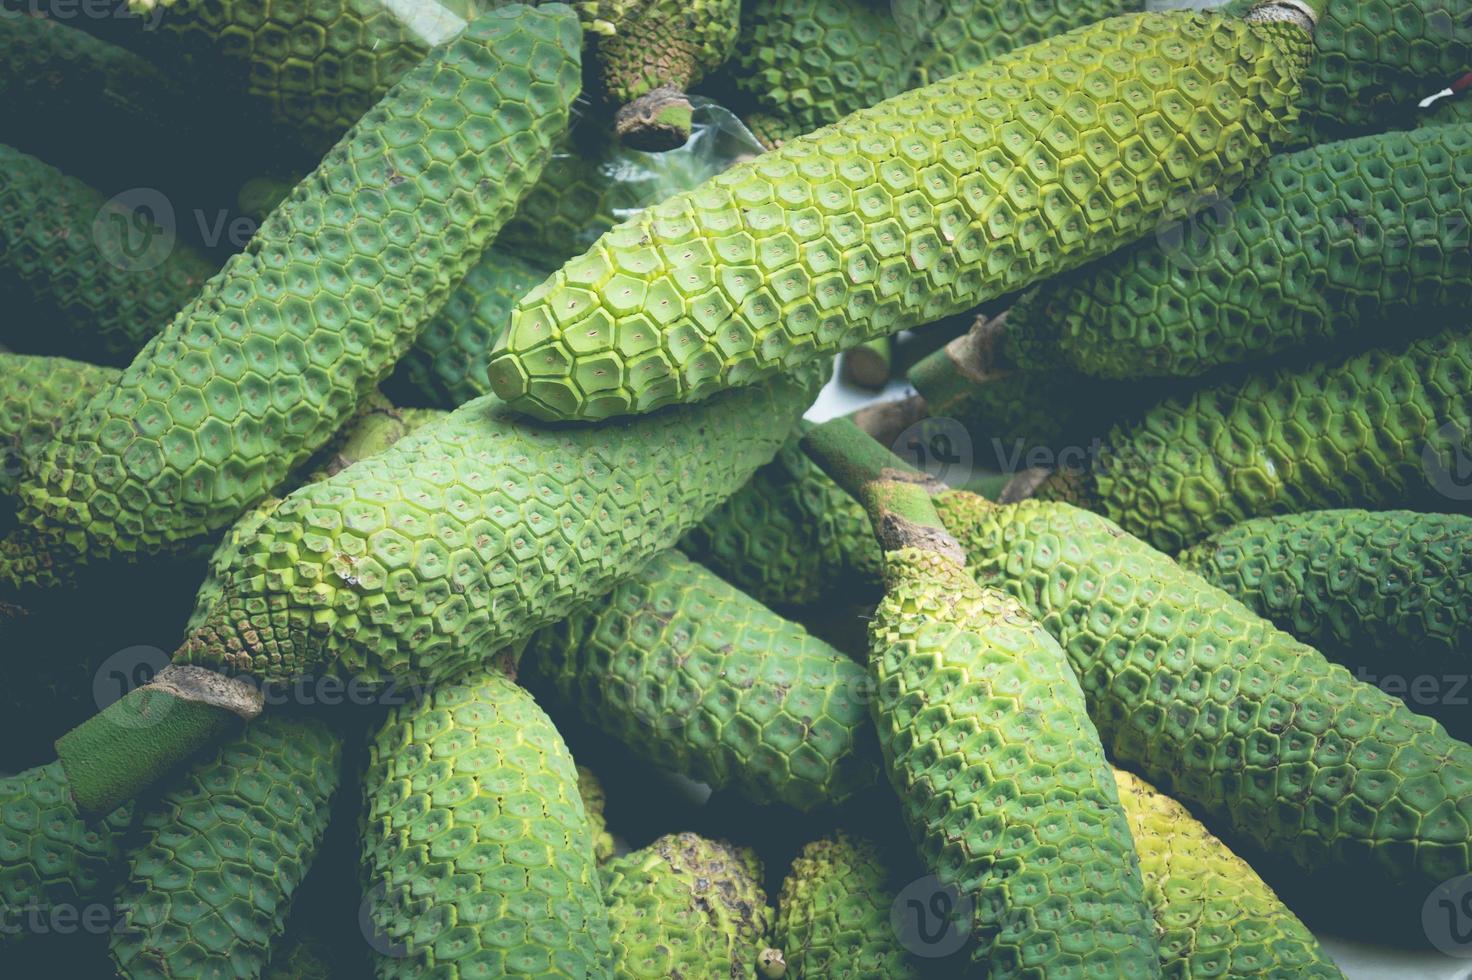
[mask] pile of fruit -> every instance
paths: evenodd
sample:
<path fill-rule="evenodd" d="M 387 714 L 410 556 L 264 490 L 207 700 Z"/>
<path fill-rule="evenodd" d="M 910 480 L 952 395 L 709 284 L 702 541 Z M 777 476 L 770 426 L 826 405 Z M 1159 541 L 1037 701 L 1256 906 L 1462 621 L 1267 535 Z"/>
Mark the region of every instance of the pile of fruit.
<path fill-rule="evenodd" d="M 80 6 L 4 2 L 0 43 L 0 625 L 0 975 L 166 978 L 1340 977 L 1311 927 L 1472 957 L 1472 404 L 1472 50 L 1472 0 L 1238 0 L 1218 11 L 1144 11 L 1136 0 L 580 0 L 570 4 L 484 0 L 116 0 Z M 852 383 L 909 386 L 842 419 L 804 421 L 837 365 Z"/>

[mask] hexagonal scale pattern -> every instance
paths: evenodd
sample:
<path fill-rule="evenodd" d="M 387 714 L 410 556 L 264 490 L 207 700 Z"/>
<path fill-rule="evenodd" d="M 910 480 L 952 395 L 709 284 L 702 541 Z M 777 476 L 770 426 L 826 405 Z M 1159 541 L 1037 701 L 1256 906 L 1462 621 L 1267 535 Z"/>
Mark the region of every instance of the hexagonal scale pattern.
<path fill-rule="evenodd" d="M 0 454 L 0 495 L 10 496 L 17 488 L 25 460 L 31 458 L 51 439 L 70 413 L 107 385 L 115 381 L 120 373 L 114 369 L 62 358 L 0 353 Z"/>
<path fill-rule="evenodd" d="M 73 804 L 67 780 L 59 761 L 0 778 L 0 912 L 5 928 L 0 931 L 0 949 L 25 937 L 27 916 L 38 913 L 44 923 L 53 909 L 76 908 L 100 898 L 111 881 L 110 871 L 121 853 L 124 836 L 134 821 L 134 804 L 129 803 L 102 819 L 84 819 Z"/>
<path fill-rule="evenodd" d="M 972 956 L 993 977 L 1077 975 L 1144 977 L 1159 975 L 1151 920 L 1132 840 L 1099 738 L 1063 651 L 1014 599 L 993 588 L 982 589 L 952 558 L 909 547 L 885 554 L 886 593 L 871 621 L 871 669 L 876 684 L 872 709 L 889 775 L 922 861 L 941 883 L 972 903 Z"/>
<path fill-rule="evenodd" d="M 127 855 L 128 876 L 117 897 L 122 924 L 109 938 L 110 952 L 121 975 L 138 978 L 257 977 L 269 962 L 272 945 L 281 938 L 292 897 L 315 858 L 328 822 L 330 801 L 338 785 L 341 739 L 319 720 L 272 715 L 246 725 L 243 734 L 173 780 L 138 817 L 142 841 Z"/>
<path fill-rule="evenodd" d="M 708 72 L 727 60 L 735 44 L 740 27 L 741 0 L 645 0 L 632 4 L 617 20 L 613 34 L 594 36 L 594 60 L 602 90 L 615 104 L 624 105 L 656 88 L 667 86 L 682 90 L 692 87 Z"/>
<path fill-rule="evenodd" d="M 896 884 L 881 852 L 872 842 L 838 831 L 834 836 L 807 843 L 795 859 L 780 889 L 774 942 L 784 953 L 788 966 L 784 977 L 800 980 L 883 978 L 887 980 L 918 980 L 921 974 L 899 941 L 890 919 Z"/>
<path fill-rule="evenodd" d="M 0 144 L 0 293 L 8 308 L 0 340 L 16 350 L 81 357 L 101 363 L 123 365 L 198 292 L 217 266 L 157 224 L 140 227 L 138 215 L 42 161 Z"/>
<path fill-rule="evenodd" d="M 1227 364 L 1266 359 L 1288 349 L 1326 345 L 1372 328 L 1430 327 L 1457 318 L 1472 302 L 1472 125 L 1464 124 L 1358 138 L 1279 156 L 1232 198 L 1215 202 L 1186 224 L 1039 287 L 1012 308 L 1007 317 L 1008 354 L 1014 363 L 1043 370 L 1059 362 L 1089 376 L 1122 379 L 1193 376 Z"/>
<path fill-rule="evenodd" d="M 1430 512 L 1457 508 L 1452 492 L 1459 462 L 1472 452 L 1472 339 L 1459 327 L 1395 350 L 1376 349 L 1346 360 L 1259 374 L 1160 402 L 1138 418 L 1114 426 L 1104 438 L 1092 468 L 1082 475 L 1082 501 L 1162 550 L 1172 552 L 1248 518 L 1329 508 L 1418 506 Z M 1052 492 L 1045 483 L 1038 496 Z"/>
<path fill-rule="evenodd" d="M 523 689 L 496 672 L 473 672 L 460 681 L 433 689 L 420 701 L 394 710 L 372 741 L 364 786 L 366 812 L 361 853 L 367 892 L 367 917 L 376 934 L 375 971 L 380 980 L 434 976 L 446 980 L 514 976 L 595 980 L 609 976 L 609 934 L 589 828 L 573 760 L 553 724 Z"/>
<path fill-rule="evenodd" d="M 127 369 L 118 384 L 100 394 L 59 433 L 24 486 L 25 520 L 43 540 L 90 557 L 156 552 L 223 528 L 273 489 L 352 414 L 359 398 L 386 374 L 477 259 L 546 159 L 579 89 L 580 28 L 565 7 L 487 13 L 403 78 L 269 217 L 252 241 Z M 38 575 L 24 548 L 0 564 L 0 582 Z"/>
<path fill-rule="evenodd" d="M 532 637 L 523 665 L 527 685 L 654 764 L 736 792 L 757 804 L 781 802 L 805 811 L 838 804 L 876 783 L 877 771 L 868 732 L 865 671 L 842 654 L 677 553 L 666 551 L 613 590 L 607 599 Z"/>
<path fill-rule="evenodd" d="M 1065 649 L 1111 756 L 1244 839 L 1311 872 L 1333 868 L 1342 901 L 1382 899 L 1386 888 L 1402 885 L 1417 894 L 1472 870 L 1472 746 L 1453 740 L 1440 725 L 1336 665 L 1101 516 L 1062 503 L 1034 501 L 999 507 L 972 495 L 947 491 L 937 501 L 945 526 L 961 541 L 976 581 L 1004 589 L 1019 599 Z"/>
<path fill-rule="evenodd" d="M 1286 631 L 1311 644 L 1347 668 L 1415 674 L 1466 669 L 1472 649 L 1472 515 L 1342 509 L 1256 519 L 1237 524 L 1182 552 L 1178 560 Z M 1447 706 L 1447 713 L 1461 713 L 1462 707 Z"/>
<path fill-rule="evenodd" d="M 1162 965 L 1167 975 L 1180 978 L 1233 977 L 1309 978 L 1341 980 L 1343 976 L 1306 926 L 1286 907 L 1245 861 L 1236 856 L 1179 804 L 1128 772 L 1115 770 L 1119 794 L 1138 851 L 1147 894 L 1159 930 Z"/>
<path fill-rule="evenodd" d="M 518 410 L 547 419 L 598 419 L 702 398 L 725 387 L 746 384 L 864 341 L 952 314 L 1102 255 L 1198 205 L 1201 193 L 1230 191 L 1263 159 L 1283 130 L 1310 45 L 1304 32 L 1287 24 L 1251 25 L 1209 14 L 1169 12 L 1119 18 L 1026 48 L 934 85 L 896 97 L 740 165 L 619 225 L 521 301 L 491 361 L 492 388 Z M 636 302 L 610 285 L 622 277 L 642 283 Z"/>
<path fill-rule="evenodd" d="M 646 848 L 611 860 L 600 872 L 613 942 L 613 975 L 624 980 L 747 980 L 756 975 L 757 958 L 771 930 L 771 915 L 762 886 L 763 868 L 754 850 L 687 833 L 662 836 Z"/>
<path fill-rule="evenodd" d="M 809 605 L 831 598 L 878 595 L 881 559 L 871 523 L 861 505 L 837 486 L 801 449 L 797 440 L 812 426 L 804 421 L 771 463 L 758 470 L 747 484 L 682 537 L 679 548 L 763 604 L 784 606 Z"/>
<path fill-rule="evenodd" d="M 492 396 L 477 400 L 372 458 L 292 494 L 245 540 L 224 581 L 224 600 L 176 654 L 174 659 L 279 680 L 326 671 L 367 683 L 438 681 L 464 670 L 611 589 L 742 485 L 757 467 L 770 460 L 821 384 L 822 374 L 810 372 L 806 387 L 794 377 L 731 393 L 709 402 L 595 427 L 542 425 L 514 415 Z"/>

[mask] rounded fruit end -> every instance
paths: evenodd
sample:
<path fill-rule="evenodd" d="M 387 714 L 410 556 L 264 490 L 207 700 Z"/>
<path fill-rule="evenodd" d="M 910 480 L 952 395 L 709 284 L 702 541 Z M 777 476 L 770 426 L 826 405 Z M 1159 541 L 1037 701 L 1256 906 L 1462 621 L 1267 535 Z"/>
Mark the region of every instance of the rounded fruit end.
<path fill-rule="evenodd" d="M 659 87 L 620 108 L 615 119 L 615 132 L 620 143 L 632 149 L 647 152 L 661 152 L 681 147 L 689 140 L 693 126 L 693 107 L 684 92 L 672 87 Z"/>

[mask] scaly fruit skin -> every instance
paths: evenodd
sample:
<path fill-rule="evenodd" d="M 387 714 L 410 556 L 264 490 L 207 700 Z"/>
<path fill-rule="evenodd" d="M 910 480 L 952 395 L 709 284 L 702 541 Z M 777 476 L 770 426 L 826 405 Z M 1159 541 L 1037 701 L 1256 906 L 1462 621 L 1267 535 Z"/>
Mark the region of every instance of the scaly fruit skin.
<path fill-rule="evenodd" d="M 837 486 L 802 450 L 797 442 L 812 425 L 803 421 L 772 462 L 758 470 L 747 484 L 686 534 L 678 547 L 763 604 L 778 606 L 808 606 L 839 595 L 876 594 L 882 561 L 870 521 L 862 506 Z"/>
<path fill-rule="evenodd" d="M 916 45 L 912 35 L 902 30 L 886 6 L 862 0 L 744 0 L 740 36 L 729 67 L 730 84 L 743 100 L 744 120 L 751 112 L 776 120 L 782 131 L 793 136 L 808 133 L 897 95 L 908 87 Z"/>
<path fill-rule="evenodd" d="M 546 278 L 548 268 L 494 247 L 484 254 L 421 332 L 413 348 L 403 358 L 382 388 L 397 403 L 451 410 L 490 391 L 487 376 L 489 352 L 509 324 L 510 314 L 518 300 Z"/>
<path fill-rule="evenodd" d="M 1180 554 L 1179 561 L 1287 632 L 1316 647 L 1347 667 L 1377 670 L 1466 669 L 1472 649 L 1472 517 L 1404 511 L 1373 512 L 1351 509 L 1318 511 L 1248 521 L 1212 536 Z"/>
<path fill-rule="evenodd" d="M 1277 157 L 1233 198 L 1212 204 L 1179 233 L 1160 236 L 1044 285 L 1012 307 L 1005 322 L 1008 351 L 1013 363 L 1042 371 L 1060 363 L 1075 371 L 1101 378 L 1190 377 L 1224 365 L 1268 358 L 1291 348 L 1324 348 L 1375 328 L 1444 325 L 1472 303 L 1472 253 L 1466 246 L 1472 223 L 1472 124 L 1366 136 Z"/>
<path fill-rule="evenodd" d="M 754 852 L 687 833 L 663 836 L 646 848 L 612 860 L 600 871 L 613 941 L 613 975 L 623 980 L 716 980 L 723 977 L 746 980 L 754 976 L 757 958 L 771 929 L 771 914 L 761 887 L 762 868 Z"/>
<path fill-rule="evenodd" d="M 603 92 L 616 104 L 625 105 L 663 86 L 685 91 L 726 61 L 735 45 L 740 28 L 741 0 L 646 0 L 633 6 L 621 17 L 612 35 L 593 35 L 594 58 Z"/>
<path fill-rule="evenodd" d="M 160 226 L 41 161 L 0 144 L 0 294 L 13 310 L 0 337 L 12 349 L 78 357 L 109 364 L 125 365 L 139 348 L 196 295 L 217 266 L 174 237 L 173 229 Z"/>
<path fill-rule="evenodd" d="M 906 93 L 741 165 L 620 225 L 522 300 L 491 361 L 492 388 L 519 411 L 550 419 L 597 419 L 705 397 L 722 388 L 749 383 L 870 339 L 951 315 L 1114 250 L 1148 232 L 1163 218 L 1185 214 L 1204 192 L 1229 192 L 1262 161 L 1294 112 L 1290 105 L 1312 42 L 1303 30 L 1287 23 L 1249 24 L 1219 16 L 1175 11 L 1118 18 L 1028 47 L 932 86 Z M 1057 155 L 1079 157 L 1061 168 Z"/>
<path fill-rule="evenodd" d="M 1314 35 L 1317 52 L 1303 80 L 1302 113 L 1294 134 L 1295 142 L 1323 142 L 1390 128 L 1408 128 L 1417 124 L 1417 102 L 1460 77 L 1472 66 L 1472 18 L 1459 0 L 1386 0 L 1377 4 L 1356 0 L 1328 0 L 1315 6 L 1319 16 Z M 1252 6 L 1253 0 L 1236 0 L 1223 8 L 1224 13 L 1241 16 Z"/>
<path fill-rule="evenodd" d="M 590 836 L 596 861 L 601 865 L 614 855 L 615 848 L 614 840 L 608 831 L 605 817 L 606 797 L 601 783 L 591 769 L 583 766 L 577 766 L 577 773 L 579 797 L 583 802 L 589 825 Z"/>
<path fill-rule="evenodd" d="M 1253 978 L 1342 980 L 1342 975 L 1311 933 L 1249 866 L 1194 819 L 1184 807 L 1128 772 L 1114 771 L 1121 800 L 1139 856 L 1147 898 L 1155 914 L 1165 975 L 1183 980 L 1198 978 Z"/>
<path fill-rule="evenodd" d="M 258 977 L 269 961 L 272 944 L 282 935 L 292 896 L 313 861 L 327 825 L 330 801 L 338 786 L 341 739 L 319 720 L 274 716 L 246 726 L 243 734 L 175 779 L 140 815 L 139 825 L 145 839 L 130 853 L 128 880 L 119 893 L 122 927 L 110 939 L 110 953 L 122 975 L 139 978 Z"/>
<path fill-rule="evenodd" d="M 433 46 L 453 39 L 475 15 L 476 5 L 465 0 L 436 0 L 413 9 L 367 0 L 333 0 L 309 4 L 253 2 L 249 0 L 127 0 L 128 8 L 141 19 L 139 29 L 117 39 L 156 58 L 181 66 L 195 79 L 244 91 L 311 153 L 322 154 L 377 103 L 390 88 L 425 58 Z"/>
<path fill-rule="evenodd" d="M 891 922 L 891 906 L 895 898 L 890 872 L 875 844 L 840 831 L 833 836 L 805 844 L 782 884 L 776 919 L 775 945 L 783 951 L 788 965 L 785 976 L 797 980 L 918 980 L 920 974 L 897 938 Z"/>
<path fill-rule="evenodd" d="M 1066 650 L 1111 756 L 1268 851 L 1291 859 L 1309 873 L 1331 867 L 1374 896 L 1388 883 L 1428 888 L 1472 870 L 1472 747 L 1451 739 L 1440 725 L 1327 661 L 1318 651 L 1285 634 L 1226 594 L 1100 516 L 1062 503 L 1035 501 L 1000 507 L 965 493 L 946 492 L 937 501 L 944 523 L 963 543 L 976 581 L 1005 589 L 1021 601 Z"/>
<path fill-rule="evenodd" d="M 578 774 L 560 735 L 528 693 L 495 670 L 474 672 L 457 683 L 435 688 L 418 702 L 395 709 L 373 740 L 364 785 L 366 808 L 362 853 L 369 919 L 378 933 L 374 962 L 379 979 L 434 977 L 446 980 L 508 976 L 562 977 L 589 980 L 608 977 L 609 935 L 588 820 L 578 792 Z"/>
<path fill-rule="evenodd" d="M 474 401 L 381 454 L 288 496 L 244 543 L 224 582 L 224 597 L 208 620 L 177 652 L 174 659 L 278 682 L 327 672 L 368 685 L 434 683 L 462 671 L 601 595 L 674 540 L 771 458 L 820 385 L 811 373 L 807 385 L 788 378 L 714 402 L 597 427 L 547 427 L 516 416 L 492 396 Z"/>
<path fill-rule="evenodd" d="M 867 687 L 863 670 L 850 659 L 676 552 L 665 552 L 613 590 L 607 599 L 532 637 L 523 663 L 529 687 L 567 705 L 569 710 L 655 764 L 721 788 L 730 787 L 756 804 L 782 802 L 804 811 L 838 804 L 877 781 L 877 771 L 865 732 Z"/>
<path fill-rule="evenodd" d="M 253 239 L 163 333 L 150 341 L 116 386 L 93 399 L 58 436 L 23 489 L 27 521 L 54 546 L 92 558 L 157 552 L 224 527 L 269 492 L 353 412 L 359 398 L 388 372 L 490 241 L 544 161 L 578 91 L 580 30 L 567 7 L 539 10 L 511 7 L 485 14 L 404 77 L 272 214 Z M 0 564 L 0 584 L 46 577 L 23 546 Z"/>
<path fill-rule="evenodd" d="M 1058 0 L 1044 4 L 1034 4 L 1021 0 L 895 0 L 896 15 L 907 32 L 918 38 L 918 59 L 914 71 L 917 84 L 931 83 L 983 64 L 1012 50 L 1112 17 L 1145 9 L 1141 0 Z"/>
<path fill-rule="evenodd" d="M 1340 507 L 1417 506 L 1437 511 L 1457 502 L 1449 493 L 1459 455 L 1472 452 L 1472 338 L 1458 329 L 1420 340 L 1399 352 L 1374 350 L 1341 362 L 1278 371 L 1204 389 L 1187 398 L 1167 398 L 1136 420 L 1112 427 L 1089 471 L 1040 488 L 1039 497 L 1080 501 L 1163 551 L 1172 552 L 1249 518 Z"/>
<path fill-rule="evenodd" d="M 34 926 L 28 927 L 29 917 L 38 916 L 43 928 L 49 928 L 53 909 L 78 911 L 103 895 L 111 882 L 110 870 L 120 853 L 124 836 L 133 823 L 134 808 L 131 802 L 102 819 L 83 819 L 76 810 L 59 761 L 0 779 L 0 949 L 21 941 Z"/>
<path fill-rule="evenodd" d="M 41 449 L 64 423 L 69 413 L 119 376 L 118 370 L 63 358 L 0 353 L 0 455 L 0 494 L 10 496 L 17 489 L 25 463 Z"/>
<path fill-rule="evenodd" d="M 1142 977 L 1159 975 L 1152 928 L 1135 852 L 1112 778 L 1077 680 L 1058 645 L 1015 600 L 996 590 L 980 588 L 953 559 L 915 547 L 885 553 L 886 593 L 871 621 L 871 664 L 876 686 L 873 714 L 891 780 L 925 866 L 973 906 L 973 957 L 993 977 L 1084 975 Z"/>

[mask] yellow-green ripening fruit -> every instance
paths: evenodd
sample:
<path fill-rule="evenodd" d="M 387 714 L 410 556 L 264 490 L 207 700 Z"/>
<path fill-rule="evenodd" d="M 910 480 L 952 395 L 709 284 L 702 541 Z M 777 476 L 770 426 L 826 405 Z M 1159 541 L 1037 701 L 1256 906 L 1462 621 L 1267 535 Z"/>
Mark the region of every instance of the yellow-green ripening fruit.
<path fill-rule="evenodd" d="M 14 493 L 19 484 L 26 460 L 31 458 L 50 440 L 72 412 L 95 393 L 116 380 L 120 372 L 115 369 L 62 358 L 0 353 L 0 494 L 8 496 Z"/>
<path fill-rule="evenodd" d="M 0 339 L 13 350 L 70 356 L 106 364 L 123 365 L 184 306 L 195 296 L 218 268 L 143 211 L 135 211 L 25 153 L 0 144 L 0 296 L 8 308 Z"/>
<path fill-rule="evenodd" d="M 778 607 L 809 606 L 831 598 L 878 595 L 881 557 L 868 516 L 861 505 L 842 490 L 810 460 L 797 443 L 811 425 L 803 421 L 772 462 L 756 471 L 749 482 L 686 534 L 678 547 L 760 602 Z"/>
<path fill-rule="evenodd" d="M 249 244 L 166 329 L 146 346 L 116 385 L 96 396 L 48 446 L 23 489 L 24 515 L 45 550 L 62 552 L 55 562 L 161 552 L 222 529 L 267 494 L 331 435 L 402 355 L 496 234 L 566 128 L 570 103 L 578 92 L 580 29 L 567 7 L 509 7 L 486 14 L 404 77 L 272 214 Z M 22 542 L 0 555 L 0 586 L 51 576 L 35 543 Z"/>
<path fill-rule="evenodd" d="M 1041 4 L 1017 0 L 894 0 L 895 15 L 908 33 L 918 38 L 918 56 L 914 71 L 917 84 L 931 83 L 980 65 L 1013 50 L 1107 18 L 1144 9 L 1143 0 L 1057 0 Z"/>
<path fill-rule="evenodd" d="M 1038 372 L 1060 364 L 1080 373 L 1111 379 L 1196 376 L 1225 365 L 1262 360 L 1295 348 L 1332 349 L 1336 341 L 1353 341 L 1379 329 L 1401 333 L 1409 324 L 1424 332 L 1464 318 L 1472 296 L 1472 125 L 1465 124 L 1362 137 L 1277 156 L 1234 197 L 1215 203 L 1186 225 L 1043 285 L 1009 309 L 1004 333 L 1010 361 Z"/>
<path fill-rule="evenodd" d="M 1063 503 L 1033 500 L 1001 506 L 952 490 L 936 502 L 946 525 L 963 544 L 976 582 L 1004 589 L 1019 599 L 1065 649 L 1110 755 L 1239 837 L 1310 872 L 1333 874 L 1339 890 L 1373 904 L 1392 886 L 1422 895 L 1436 885 L 1472 871 L 1472 746 L 1453 740 L 1440 725 L 1351 674 L 1105 518 Z"/>
<path fill-rule="evenodd" d="M 808 843 L 794 860 L 780 891 L 776 920 L 775 945 L 782 950 L 788 966 L 785 976 L 796 980 L 918 980 L 920 973 L 900 942 L 891 923 L 891 907 L 896 897 L 892 874 L 878 848 L 870 841 L 839 831 L 832 836 Z"/>
<path fill-rule="evenodd" d="M 993 978 L 1074 975 L 1145 977 L 1159 975 L 1153 928 L 1133 844 L 1096 729 L 1086 712 L 1084 696 L 1058 643 L 1012 598 L 993 588 L 980 588 L 953 558 L 912 546 L 885 553 L 886 594 L 870 622 L 871 662 L 876 691 L 872 709 L 889 775 L 922 861 L 942 885 L 955 891 L 958 908 L 969 909 L 973 959 Z"/>
<path fill-rule="evenodd" d="M 303 482 L 308 484 L 334 476 L 355 463 L 385 451 L 416 429 L 444 417 L 442 413 L 408 414 L 383 403 L 377 407 L 360 412 L 358 417 L 348 425 L 333 452 Z M 194 609 L 186 626 L 186 632 L 191 632 L 203 624 L 224 595 L 224 582 L 240 557 L 242 548 L 281 503 L 280 498 L 269 497 L 241 516 L 220 541 L 209 558 L 205 580 L 201 584 L 196 596 Z"/>
<path fill-rule="evenodd" d="M 549 266 L 528 261 L 495 246 L 487 251 L 448 298 L 382 387 L 396 404 L 415 405 L 450 410 L 490 392 L 487 374 L 490 350 L 509 324 L 510 314 L 517 301 L 546 277 Z"/>
<path fill-rule="evenodd" d="M 588 820 L 594 855 L 600 865 L 613 856 L 615 849 L 615 844 L 612 836 L 608 831 L 605 817 L 606 797 L 601 783 L 593 771 L 583 766 L 577 766 L 578 793 L 583 803 Z"/>
<path fill-rule="evenodd" d="M 619 225 L 522 301 L 492 359 L 491 384 L 515 409 L 547 419 L 598 419 L 706 397 L 882 336 L 952 315 L 1112 251 L 1200 205 L 1202 193 L 1229 193 L 1262 162 L 1292 116 L 1298 77 L 1312 48 L 1308 31 L 1290 22 L 1248 23 L 1212 14 L 1176 11 L 1120 17 L 1010 53 L 945 81 L 895 97 L 740 165 Z"/>
<path fill-rule="evenodd" d="M 112 869 L 121 852 L 124 837 L 134 820 L 134 805 L 130 802 L 104 818 L 83 819 L 72 801 L 68 783 L 59 761 L 0 779 L 0 950 L 22 941 L 28 934 L 51 930 L 54 913 L 70 914 L 73 924 L 89 915 L 88 906 L 99 901 L 111 912 L 106 896 L 114 880 Z"/>
<path fill-rule="evenodd" d="M 326 672 L 367 684 L 435 683 L 465 670 L 607 592 L 742 485 L 777 449 L 822 382 L 812 373 L 806 386 L 794 377 L 733 393 L 720 400 L 596 427 L 549 426 L 515 416 L 492 396 L 477 400 L 369 459 L 288 496 L 245 541 L 223 580 L 224 597 L 176 654 L 174 660 L 279 681 Z"/>
<path fill-rule="evenodd" d="M 1422 339 L 1399 351 L 1374 350 L 1343 361 L 1256 375 L 1160 402 L 1135 420 L 1112 427 L 1088 471 L 1057 471 L 1039 488 L 1039 498 L 1069 500 L 1108 516 L 1127 531 L 1170 553 L 1249 518 L 1329 508 L 1407 506 L 1434 511 L 1464 508 L 1468 495 L 1457 465 L 1472 452 L 1472 336 L 1460 329 Z"/>
<path fill-rule="evenodd" d="M 272 716 L 245 727 L 244 733 L 166 784 L 157 800 L 142 805 L 138 823 L 141 839 L 128 856 L 128 877 L 119 894 L 120 928 L 110 936 L 110 953 L 121 975 L 134 978 L 258 977 L 269 962 L 273 946 L 282 936 L 293 895 L 316 857 L 340 777 L 341 739 L 319 720 Z"/>
<path fill-rule="evenodd" d="M 761 885 L 762 865 L 753 851 L 688 833 L 663 836 L 644 849 L 613 859 L 600 870 L 613 944 L 613 976 L 621 980 L 698 980 L 749 980 L 755 975 L 759 955 L 766 944 L 771 927 L 771 914 Z"/>
<path fill-rule="evenodd" d="M 527 685 L 555 709 L 561 707 L 655 765 L 737 793 L 757 804 L 783 803 L 804 811 L 837 805 L 877 783 L 878 774 L 867 722 L 868 685 L 863 669 L 846 656 L 676 552 L 665 552 L 616 587 L 606 599 L 533 636 L 522 662 Z"/>
<path fill-rule="evenodd" d="M 1139 856 L 1146 891 L 1157 925 L 1164 974 L 1182 980 L 1256 978 L 1341 980 L 1342 974 L 1309 931 L 1245 862 L 1234 854 L 1178 803 L 1131 774 L 1117 769 L 1114 776 Z"/>
<path fill-rule="evenodd" d="M 1472 660 L 1472 516 L 1447 514 L 1341 509 L 1249 520 L 1212 536 L 1181 553 L 1178 560 L 1283 629 L 1353 670 L 1388 671 L 1399 675 L 1466 670 Z"/>
<path fill-rule="evenodd" d="M 851 113 L 902 93 L 909 85 L 916 45 L 912 34 L 902 30 L 886 4 L 875 4 L 865 0 L 745 0 L 742 8 L 741 33 L 727 71 L 730 86 L 738 93 L 744 121 L 753 113 L 776 120 L 790 138 L 834 123 Z"/>
<path fill-rule="evenodd" d="M 588 820 L 579 794 L 577 769 L 560 735 L 528 694 L 500 672 L 474 672 L 455 683 L 435 688 L 418 701 L 395 709 L 372 741 L 364 783 L 366 813 L 361 851 L 376 976 L 381 980 L 464 979 L 516 976 L 599 980 L 609 977 L 609 932 Z"/>
<path fill-rule="evenodd" d="M 326 151 L 432 50 L 462 33 L 482 5 L 466 0 L 431 0 L 408 5 L 372 0 L 320 0 L 307 4 L 232 0 L 127 0 L 127 7 L 138 19 L 139 28 L 118 39 L 161 61 L 175 66 L 187 77 L 244 92 L 267 111 L 271 119 L 315 155 Z"/>
<path fill-rule="evenodd" d="M 1411 128 L 1418 123 L 1417 101 L 1447 86 L 1472 68 L 1472 19 L 1463 0 L 1330 0 L 1316 6 L 1320 18 L 1315 30 L 1316 55 L 1303 80 L 1302 113 L 1293 138 L 1301 142 L 1322 142 L 1392 128 Z M 1251 0 L 1236 0 L 1223 8 L 1223 12 L 1241 16 L 1251 7 Z"/>

